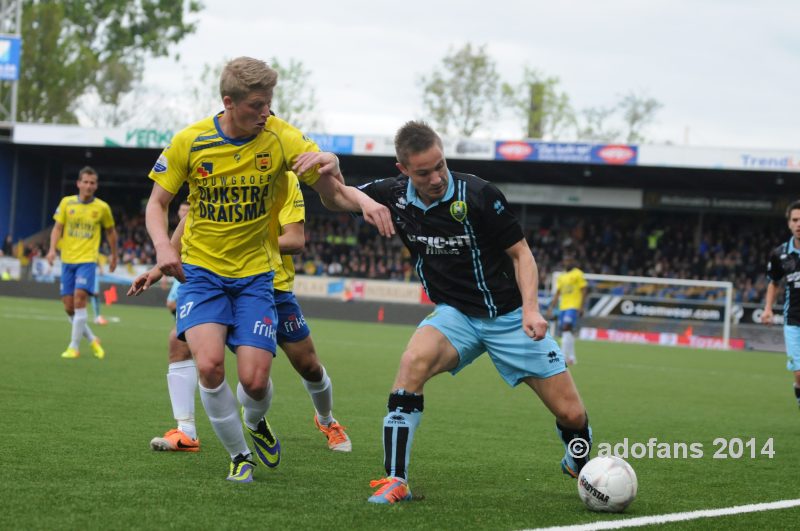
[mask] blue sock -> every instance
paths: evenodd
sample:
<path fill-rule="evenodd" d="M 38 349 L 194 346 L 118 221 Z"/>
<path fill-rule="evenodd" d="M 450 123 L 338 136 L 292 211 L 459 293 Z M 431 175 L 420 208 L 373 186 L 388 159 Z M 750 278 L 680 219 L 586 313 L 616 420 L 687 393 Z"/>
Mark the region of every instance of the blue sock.
<path fill-rule="evenodd" d="M 415 431 L 420 422 L 424 405 L 423 395 L 405 392 L 402 388 L 390 394 L 388 404 L 388 411 L 383 423 L 384 465 L 387 475 L 407 479 L 407 474 L 412 443 Z"/>

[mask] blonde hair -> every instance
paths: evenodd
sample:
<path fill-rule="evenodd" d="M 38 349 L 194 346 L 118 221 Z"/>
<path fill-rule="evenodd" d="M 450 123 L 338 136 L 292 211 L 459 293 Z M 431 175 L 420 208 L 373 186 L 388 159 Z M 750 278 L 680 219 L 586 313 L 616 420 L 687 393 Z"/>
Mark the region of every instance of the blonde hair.
<path fill-rule="evenodd" d="M 256 91 L 266 92 L 270 97 L 278 79 L 278 73 L 263 61 L 249 57 L 239 57 L 228 62 L 222 72 L 220 79 L 220 94 L 222 98 L 229 96 L 235 102 L 241 101 L 251 93 Z"/>

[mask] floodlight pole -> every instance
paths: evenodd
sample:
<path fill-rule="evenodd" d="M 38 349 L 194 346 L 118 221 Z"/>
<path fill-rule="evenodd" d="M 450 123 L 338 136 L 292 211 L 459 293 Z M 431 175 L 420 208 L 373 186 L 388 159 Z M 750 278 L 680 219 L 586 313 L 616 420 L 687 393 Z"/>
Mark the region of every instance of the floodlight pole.
<path fill-rule="evenodd" d="M 0 35 L 12 37 L 21 38 L 21 29 L 22 7 L 23 0 L 0 0 Z M 2 100 L 0 100 L 0 125 L 11 128 L 16 121 L 17 111 L 18 89 L 19 80 L 12 80 L 2 81 L 2 84 L 10 84 L 10 90 L 1 90 Z"/>

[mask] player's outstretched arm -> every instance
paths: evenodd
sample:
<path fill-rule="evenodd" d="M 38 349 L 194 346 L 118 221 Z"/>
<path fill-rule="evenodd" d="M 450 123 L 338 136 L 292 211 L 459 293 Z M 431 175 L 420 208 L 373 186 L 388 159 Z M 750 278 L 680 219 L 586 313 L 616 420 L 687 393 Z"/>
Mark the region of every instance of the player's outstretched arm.
<path fill-rule="evenodd" d="M 505 250 L 513 262 L 517 282 L 522 298 L 523 306 L 522 327 L 525 333 L 534 340 L 540 340 L 544 338 L 547 332 L 548 324 L 539 310 L 538 297 L 538 269 L 531 251 L 524 238 Z"/>
<path fill-rule="evenodd" d="M 388 208 L 374 200 L 355 187 L 342 185 L 338 180 L 328 176 L 322 176 L 312 187 L 318 192 L 323 199 L 323 203 L 330 209 L 354 212 L 360 212 L 366 221 L 376 227 L 380 234 L 387 237 L 394 235 L 395 231 Z"/>
<path fill-rule="evenodd" d="M 148 289 L 153 284 L 159 281 L 163 276 L 157 265 L 155 266 L 147 272 L 141 274 L 135 278 L 127 292 L 127 296 L 137 296 Z"/>
<path fill-rule="evenodd" d="M 167 231 L 167 218 L 168 206 L 174 195 L 163 188 L 158 183 L 154 183 L 152 192 L 146 207 L 146 226 L 156 251 L 157 266 L 163 274 L 177 278 L 181 282 L 185 281 L 179 253 L 172 247 Z"/>
<path fill-rule="evenodd" d="M 295 160 L 292 169 L 298 176 L 303 175 L 315 167 L 318 167 L 319 175 L 335 177 L 341 175 L 338 157 L 334 154 L 330 152 L 306 152 L 299 155 Z M 343 177 L 336 179 L 343 183 Z"/>
<path fill-rule="evenodd" d="M 156 264 L 151 270 L 136 277 L 130 287 L 127 293 L 128 296 L 137 296 L 148 289 L 153 284 L 159 281 L 164 275 Z M 180 255 L 181 249 L 181 239 L 184 230 L 186 218 L 184 216 L 180 221 L 170 240 L 170 244 L 178 255 Z"/>

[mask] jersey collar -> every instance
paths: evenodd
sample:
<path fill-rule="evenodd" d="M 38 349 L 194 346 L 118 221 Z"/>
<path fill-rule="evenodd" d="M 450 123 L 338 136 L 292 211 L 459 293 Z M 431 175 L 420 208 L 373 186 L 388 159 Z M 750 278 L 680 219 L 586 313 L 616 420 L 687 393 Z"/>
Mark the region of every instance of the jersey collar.
<path fill-rule="evenodd" d="M 253 135 L 248 137 L 242 138 L 231 138 L 226 136 L 223 131 L 219 123 L 219 119 L 222 114 L 224 114 L 224 110 L 213 117 L 214 124 L 218 134 L 222 139 L 231 144 L 239 146 L 246 144 L 255 138 L 258 135 Z"/>
<path fill-rule="evenodd" d="M 788 242 L 788 246 L 787 248 L 789 253 L 793 253 L 800 254 L 800 249 L 797 249 L 794 245 L 794 236 L 791 236 Z"/>
<path fill-rule="evenodd" d="M 441 203 L 449 201 L 454 196 L 454 184 L 452 175 L 448 168 L 448 184 L 447 189 L 443 197 L 429 205 L 425 205 L 418 195 L 415 188 L 413 187 L 411 179 L 409 178 L 407 186 L 406 200 L 408 204 L 411 204 L 425 211 L 438 205 Z"/>

